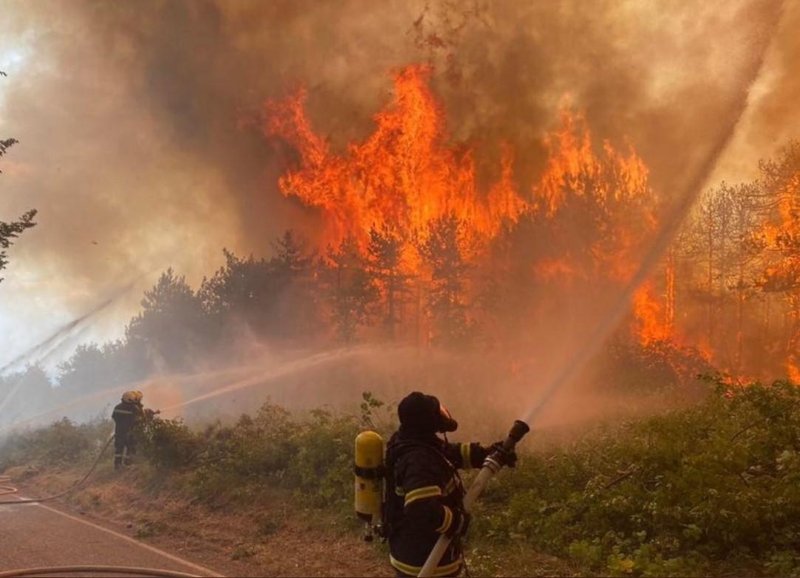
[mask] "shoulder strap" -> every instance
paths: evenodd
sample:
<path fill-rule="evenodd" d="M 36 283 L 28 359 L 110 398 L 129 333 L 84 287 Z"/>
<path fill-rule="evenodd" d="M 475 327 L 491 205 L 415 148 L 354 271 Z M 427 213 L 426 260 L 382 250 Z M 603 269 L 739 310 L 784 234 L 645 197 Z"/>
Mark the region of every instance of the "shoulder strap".
<path fill-rule="evenodd" d="M 436 455 L 450 468 L 456 471 L 454 464 L 448 459 L 444 453 L 433 445 L 414 440 L 403 440 L 394 445 L 387 453 L 386 460 L 386 465 L 387 469 L 393 468 L 394 464 L 401 455 L 412 449 L 418 448 L 426 450 Z"/>

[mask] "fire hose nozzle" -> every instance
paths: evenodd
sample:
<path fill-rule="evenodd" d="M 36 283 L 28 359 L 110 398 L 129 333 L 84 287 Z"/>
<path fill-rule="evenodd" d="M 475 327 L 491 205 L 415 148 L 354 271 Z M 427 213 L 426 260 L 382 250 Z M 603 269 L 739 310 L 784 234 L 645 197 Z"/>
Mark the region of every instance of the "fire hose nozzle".
<path fill-rule="evenodd" d="M 508 460 L 508 454 L 513 451 L 517 443 L 530 431 L 530 427 L 524 422 L 520 420 L 515 420 L 506 439 L 502 442 L 501 447 L 487 457 L 482 466 L 490 468 L 495 474 L 504 466 L 509 465 Z"/>
<path fill-rule="evenodd" d="M 525 421 L 517 420 L 516 419 L 510 430 L 507 439 L 504 443 L 504 447 L 507 442 L 512 441 L 515 446 L 531 429 Z"/>

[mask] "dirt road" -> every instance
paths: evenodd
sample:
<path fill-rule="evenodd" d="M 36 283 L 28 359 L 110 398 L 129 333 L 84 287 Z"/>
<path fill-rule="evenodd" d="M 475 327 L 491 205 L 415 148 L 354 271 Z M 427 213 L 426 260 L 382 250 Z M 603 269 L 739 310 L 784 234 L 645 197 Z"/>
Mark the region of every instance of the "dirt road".
<path fill-rule="evenodd" d="M 121 533 L 46 505 L 30 504 L 0 506 L 0 570 L 7 570 L 48 566 L 81 565 L 112 565 L 157 568 L 205 576 L 221 576 L 211 569 L 145 544 Z"/>

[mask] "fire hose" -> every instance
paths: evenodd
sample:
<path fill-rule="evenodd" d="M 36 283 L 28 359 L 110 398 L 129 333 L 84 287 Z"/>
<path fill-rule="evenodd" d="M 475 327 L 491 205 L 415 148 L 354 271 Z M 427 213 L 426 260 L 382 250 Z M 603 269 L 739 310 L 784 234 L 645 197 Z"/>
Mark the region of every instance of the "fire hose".
<path fill-rule="evenodd" d="M 0 505 L 8 505 L 34 503 L 40 503 L 54 500 L 67 495 L 78 489 L 92 474 L 95 470 L 100 460 L 114 438 L 113 432 L 107 440 L 95 459 L 87 473 L 81 479 L 65 490 L 57 494 L 41 498 L 21 499 L 10 501 L 0 501 Z M 10 480 L 9 476 L 0 476 L 0 496 L 17 493 L 18 491 L 16 487 L 9 485 Z"/>
<path fill-rule="evenodd" d="M 467 492 L 464 499 L 464 508 L 468 513 L 471 508 L 490 480 L 505 464 L 504 454 L 512 452 L 517 444 L 530 430 L 529 426 L 521 420 L 516 420 L 513 425 L 507 437 L 502 444 L 502 449 L 494 452 L 487 457 L 479 473 Z M 423 577 L 433 576 L 440 561 L 452 541 L 452 537 L 441 535 L 428 557 L 418 576 Z"/>
<path fill-rule="evenodd" d="M 200 578 L 199 575 L 167 570 L 136 567 L 100 565 L 76 565 L 74 566 L 64 566 L 42 567 L 0 571 L 0 578 L 7 578 L 27 576 L 41 576 L 57 574 L 97 574 L 104 575 L 117 574 L 147 577 L 186 578 Z"/>

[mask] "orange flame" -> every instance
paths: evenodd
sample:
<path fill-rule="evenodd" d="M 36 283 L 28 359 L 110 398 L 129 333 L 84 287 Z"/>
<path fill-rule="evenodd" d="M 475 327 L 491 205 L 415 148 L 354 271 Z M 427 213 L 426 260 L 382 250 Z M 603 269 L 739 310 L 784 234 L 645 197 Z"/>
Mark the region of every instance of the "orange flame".
<path fill-rule="evenodd" d="M 664 308 L 658 301 L 654 295 L 654 290 L 651 282 L 646 282 L 635 292 L 633 303 L 635 321 L 634 330 L 640 342 L 644 345 L 648 345 L 654 342 L 672 340 L 672 332 L 666 319 L 667 313 Z"/>
<path fill-rule="evenodd" d="M 636 268 L 636 256 L 646 235 L 655 229 L 655 197 L 648 183 L 648 169 L 632 148 L 622 154 L 605 141 L 597 153 L 585 117 L 563 110 L 559 129 L 545 136 L 548 158 L 542 176 L 523 194 L 514 181 L 515 150 L 508 144 L 501 144 L 500 176 L 483 191 L 476 182 L 474 152 L 466 146 L 451 146 L 442 107 L 429 88 L 430 67 L 414 64 L 395 73 L 393 99 L 373 117 L 376 129 L 364 140 L 350 143 L 342 153 L 333 152 L 327 140 L 313 130 L 305 110 L 306 94 L 302 89 L 286 100 L 267 102 L 265 134 L 282 138 L 299 152 L 299 164 L 280 177 L 279 186 L 284 195 L 297 197 L 308 206 L 319 209 L 323 217 L 322 246 L 338 244 L 350 237 L 364 250 L 371 229 L 390 231 L 404 241 L 405 266 L 415 272 L 421 262 L 414 243 L 425 235 L 432 220 L 454 214 L 464 225 L 466 246 L 478 248 L 468 256 L 478 256 L 506 223 L 515 223 L 524 215 L 536 215 L 554 223 L 585 206 L 599 216 L 600 224 L 590 223 L 593 233 L 581 255 L 565 254 L 542 256 L 534 265 L 536 277 L 545 282 L 568 282 L 577 278 L 604 277 L 617 282 L 628 280 Z M 638 293 L 635 304 L 643 340 L 670 338 L 670 331 L 654 321 L 659 307 L 647 289 Z M 557 229 L 568 245 L 579 245 L 584 240 L 567 226 Z"/>
<path fill-rule="evenodd" d="M 307 205 L 322 209 L 325 216 L 325 242 L 337 244 L 351 235 L 363 245 L 371 228 L 392 230 L 408 241 L 419 236 L 433 219 L 452 214 L 466 223 L 471 234 L 484 241 L 494 236 L 505 219 L 515 221 L 528 205 L 518 192 L 513 182 L 513 152 L 508 146 L 504 148 L 500 178 L 484 196 L 479 195 L 476 185 L 473 153 L 448 146 L 443 111 L 428 87 L 430 67 L 418 65 L 400 70 L 394 77 L 394 97 L 387 107 L 375 115 L 376 130 L 364 141 L 350 144 L 343 155 L 334 154 L 323 138 L 312 131 L 304 107 L 306 95 L 302 90 L 285 101 L 268 103 L 266 133 L 284 138 L 300 152 L 300 166 L 282 176 L 278 183 L 283 194 L 296 196 Z"/>

